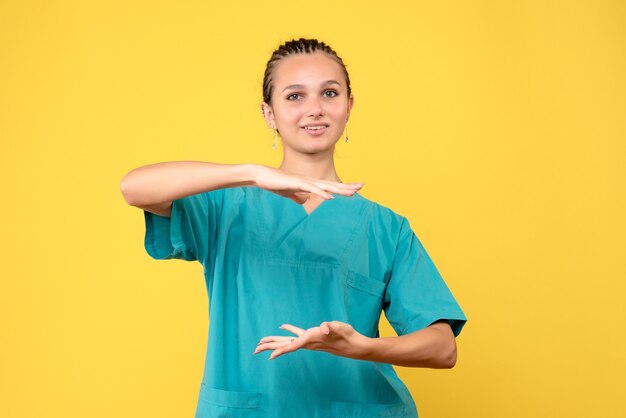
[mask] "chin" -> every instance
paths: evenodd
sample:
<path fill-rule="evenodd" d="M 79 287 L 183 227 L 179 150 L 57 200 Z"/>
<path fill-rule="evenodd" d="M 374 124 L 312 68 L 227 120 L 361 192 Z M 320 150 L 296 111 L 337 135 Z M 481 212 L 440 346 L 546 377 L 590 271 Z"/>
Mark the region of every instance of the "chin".
<path fill-rule="evenodd" d="M 315 154 L 335 149 L 334 148 L 334 143 L 325 143 L 327 142 L 321 143 L 322 142 L 314 144 L 312 143 L 300 143 L 295 147 L 290 147 L 293 149 L 301 153 L 306 154 Z"/>

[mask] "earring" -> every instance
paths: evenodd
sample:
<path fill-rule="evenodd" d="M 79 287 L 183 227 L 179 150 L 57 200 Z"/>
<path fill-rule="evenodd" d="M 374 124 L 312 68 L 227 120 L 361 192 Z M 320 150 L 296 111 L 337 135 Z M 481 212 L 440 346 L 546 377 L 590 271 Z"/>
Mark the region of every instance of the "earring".
<path fill-rule="evenodd" d="M 274 134 L 273 138 L 272 149 L 275 150 L 277 145 L 277 129 L 274 129 Z"/>
<path fill-rule="evenodd" d="M 347 143 L 349 140 L 347 126 L 346 124 L 345 133 L 345 142 Z"/>

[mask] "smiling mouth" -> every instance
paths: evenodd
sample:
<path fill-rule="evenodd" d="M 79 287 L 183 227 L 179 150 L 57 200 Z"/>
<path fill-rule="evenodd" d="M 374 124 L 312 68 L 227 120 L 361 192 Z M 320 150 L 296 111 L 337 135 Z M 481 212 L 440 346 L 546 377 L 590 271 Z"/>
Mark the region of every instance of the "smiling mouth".
<path fill-rule="evenodd" d="M 304 126 L 303 129 L 308 130 L 320 130 L 328 127 L 330 125 L 311 125 L 309 126 Z"/>

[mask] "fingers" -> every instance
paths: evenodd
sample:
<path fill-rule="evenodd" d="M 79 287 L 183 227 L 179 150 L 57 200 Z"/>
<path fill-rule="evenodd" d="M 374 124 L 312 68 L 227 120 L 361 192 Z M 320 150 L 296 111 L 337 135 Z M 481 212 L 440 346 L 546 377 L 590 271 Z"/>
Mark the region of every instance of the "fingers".
<path fill-rule="evenodd" d="M 338 321 L 324 321 L 317 327 L 311 328 L 307 330 L 288 324 L 282 324 L 279 328 L 290 331 L 299 337 L 279 336 L 270 336 L 262 338 L 253 353 L 254 354 L 267 350 L 273 350 L 269 358 L 270 361 L 284 354 L 295 351 L 301 348 L 306 348 L 314 350 L 322 349 L 319 347 L 324 347 L 325 341 L 331 341 L 351 330 L 344 328 L 346 324 Z M 332 334 L 329 340 L 323 336 L 328 336 Z M 321 338 L 319 333 L 322 334 Z"/>
<path fill-rule="evenodd" d="M 268 350 L 274 350 L 270 356 L 269 361 L 283 354 L 294 351 L 300 348 L 304 345 L 304 341 L 299 339 L 295 337 L 267 337 L 277 339 L 274 341 L 268 341 L 259 343 L 255 350 L 252 354 L 257 354 L 263 351 Z"/>
<path fill-rule="evenodd" d="M 333 188 L 337 190 L 347 190 L 345 191 L 357 190 L 363 187 L 365 183 L 363 182 L 358 182 L 344 183 L 331 181 L 321 180 L 316 180 L 317 182 L 322 183 L 329 188 Z"/>
<path fill-rule="evenodd" d="M 365 183 L 341 183 L 329 181 L 321 180 L 316 180 L 312 182 L 318 187 L 325 192 L 331 192 L 348 196 L 353 195 L 357 191 L 361 189 Z"/>
<path fill-rule="evenodd" d="M 292 343 L 296 338 L 294 337 L 275 337 L 281 340 L 268 341 L 264 341 L 259 343 L 252 354 L 257 354 L 263 351 L 268 350 L 274 350 L 281 347 L 286 346 Z"/>
<path fill-rule="evenodd" d="M 259 342 L 257 346 L 261 344 L 276 342 L 289 342 L 295 338 L 297 337 L 289 336 L 269 336 L 267 337 L 263 337 Z"/>
<path fill-rule="evenodd" d="M 302 190 L 307 191 L 311 193 L 313 193 L 327 200 L 328 199 L 333 199 L 334 197 L 329 193 L 325 191 L 324 190 L 313 183 L 303 182 L 302 187 L 301 185 Z"/>
<path fill-rule="evenodd" d="M 288 324 L 282 324 L 279 328 L 293 333 L 299 337 L 283 336 L 273 336 L 263 337 L 258 344 L 253 354 L 256 354 L 262 351 L 268 350 L 275 350 L 270 357 L 270 360 L 275 358 L 285 353 L 294 351 L 302 347 L 305 342 L 305 338 L 299 339 L 306 331 L 304 329 Z"/>
<path fill-rule="evenodd" d="M 311 183 L 306 183 L 301 188 L 306 191 L 317 195 L 321 197 L 326 200 L 335 198 L 330 192 L 345 195 L 352 195 L 361 187 L 357 188 L 345 189 L 330 185 L 324 185 L 324 188 L 323 188 Z"/>
<path fill-rule="evenodd" d="M 317 179 L 311 179 L 311 181 L 322 183 L 329 185 L 336 186 L 342 188 L 348 189 L 355 188 L 359 188 L 361 187 L 366 183 L 362 182 L 355 182 L 345 183 L 327 180 Z"/>
<path fill-rule="evenodd" d="M 295 193 L 306 194 L 312 193 L 324 199 L 333 199 L 332 193 L 347 195 L 352 195 L 357 191 L 362 188 L 365 183 L 358 182 L 344 183 L 337 181 L 322 180 L 288 171 L 278 168 L 264 167 L 261 171 L 261 175 L 257 175 L 255 181 L 257 186 L 277 194 L 281 196 L 290 198 L 296 202 L 301 204 L 305 201 L 299 196 L 294 196 Z"/>
<path fill-rule="evenodd" d="M 303 334 L 305 331 L 304 329 L 294 326 L 290 324 L 283 324 L 278 328 L 286 330 L 295 334 L 299 336 Z"/>
<path fill-rule="evenodd" d="M 349 196 L 354 194 L 354 193 L 362 188 L 365 183 L 344 183 L 315 179 L 307 179 L 301 187 L 305 190 L 320 196 L 325 199 L 335 198 L 328 192 L 331 192 Z"/>
<path fill-rule="evenodd" d="M 263 337 L 258 344 L 256 349 L 253 354 L 269 349 L 275 349 L 284 345 L 291 344 L 297 337 L 287 336 L 269 336 L 267 337 Z M 304 329 L 294 326 L 290 324 L 283 324 L 278 328 L 291 332 L 296 335 L 300 336 L 305 333 Z"/>
<path fill-rule="evenodd" d="M 299 349 L 304 347 L 311 338 L 311 336 L 304 335 L 294 339 L 286 344 L 279 347 L 273 351 L 268 360 L 272 360 L 284 354 L 295 351 Z"/>

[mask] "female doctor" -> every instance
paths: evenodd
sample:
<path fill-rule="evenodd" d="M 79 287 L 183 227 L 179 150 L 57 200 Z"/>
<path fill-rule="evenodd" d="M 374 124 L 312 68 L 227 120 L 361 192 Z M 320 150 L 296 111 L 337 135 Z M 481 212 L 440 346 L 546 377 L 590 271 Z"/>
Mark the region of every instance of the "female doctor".
<path fill-rule="evenodd" d="M 335 51 L 322 41 L 301 38 L 284 43 L 272 54 L 265 71 L 261 112 L 274 134 L 274 145 L 280 137 L 284 154 L 279 168 L 256 164 L 225 164 L 195 161 L 164 162 L 136 168 L 123 178 L 120 189 L 127 203 L 144 211 L 146 227 L 145 248 L 154 259 L 181 259 L 203 263 L 209 301 L 210 327 L 205 369 L 200 389 L 196 417 L 357 417 L 418 417 L 409 391 L 391 366 L 453 368 L 457 358 L 456 339 L 467 319 L 404 217 L 358 194 L 364 183 L 343 183 L 334 167 L 334 148 L 346 130 L 354 100 L 346 67 Z M 380 338 L 378 323 L 382 310 L 399 336 Z M 262 352 L 269 352 L 269 362 L 263 360 Z"/>

